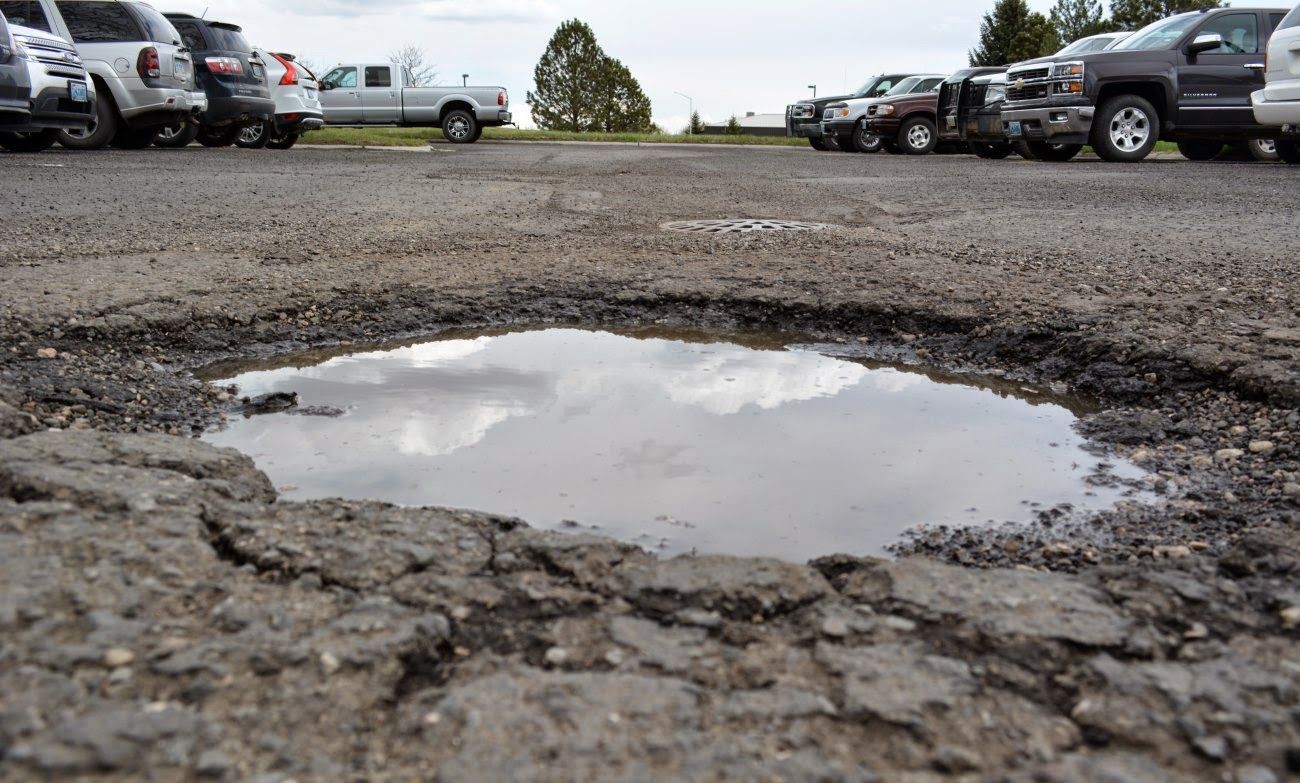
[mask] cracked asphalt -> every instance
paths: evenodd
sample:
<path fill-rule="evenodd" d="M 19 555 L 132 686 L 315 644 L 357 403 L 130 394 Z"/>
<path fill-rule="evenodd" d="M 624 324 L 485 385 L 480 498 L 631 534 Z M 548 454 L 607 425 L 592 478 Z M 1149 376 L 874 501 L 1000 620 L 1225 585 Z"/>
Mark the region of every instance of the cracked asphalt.
<path fill-rule="evenodd" d="M 0 208 L 0 776 L 6 780 L 453 781 L 515 780 L 1046 781 L 1286 781 L 1300 774 L 1300 302 L 1294 168 L 1159 160 L 1136 166 L 845 155 L 793 149 L 482 144 L 440 152 L 191 150 L 0 156 L 6 185 Z M 807 565 L 717 557 L 662 560 L 611 540 L 533 530 L 523 521 L 447 509 L 410 509 L 354 501 L 284 502 L 250 459 L 191 438 L 237 411 L 240 399 L 193 377 L 207 363 L 482 326 L 552 323 L 780 330 L 839 354 L 1048 385 L 1095 398 L 1101 409 L 1080 424 L 1098 450 L 1142 465 L 1156 501 L 1083 518 L 1047 514 L 1032 526 L 916 532 L 890 561 L 829 557 Z M 834 232 L 720 238 L 661 232 L 667 220 L 744 217 L 833 222 Z"/>

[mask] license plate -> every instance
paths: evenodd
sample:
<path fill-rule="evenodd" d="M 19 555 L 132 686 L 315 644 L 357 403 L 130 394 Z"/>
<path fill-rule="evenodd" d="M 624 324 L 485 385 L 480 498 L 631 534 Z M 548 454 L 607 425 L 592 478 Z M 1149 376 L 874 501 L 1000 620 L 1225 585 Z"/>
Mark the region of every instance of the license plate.
<path fill-rule="evenodd" d="M 1008 124 L 1008 133 L 1010 136 L 1017 137 L 1023 135 L 1022 123 L 1018 121 L 1010 121 Z"/>
<path fill-rule="evenodd" d="M 77 81 L 69 81 L 69 96 L 71 101 L 76 102 L 88 102 L 88 88 L 86 83 Z"/>
<path fill-rule="evenodd" d="M 252 75 L 257 78 L 262 78 L 264 73 L 263 68 L 260 66 L 252 63 L 251 68 Z"/>

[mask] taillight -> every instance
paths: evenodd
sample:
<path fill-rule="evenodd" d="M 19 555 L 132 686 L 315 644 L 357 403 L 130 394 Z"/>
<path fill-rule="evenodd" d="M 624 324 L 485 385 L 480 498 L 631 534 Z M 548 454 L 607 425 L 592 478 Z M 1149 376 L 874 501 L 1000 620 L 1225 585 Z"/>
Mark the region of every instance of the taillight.
<path fill-rule="evenodd" d="M 207 57 L 205 62 L 210 72 L 217 75 L 243 75 L 243 66 L 241 61 L 237 58 L 225 57 Z"/>
<path fill-rule="evenodd" d="M 297 70 L 291 61 L 281 55 L 271 52 L 271 56 L 285 68 L 286 72 L 278 84 L 284 86 L 294 86 L 299 84 L 299 79 Z"/>
<path fill-rule="evenodd" d="M 506 91 L 500 91 L 498 95 L 498 106 L 503 107 L 507 105 L 507 95 Z"/>
<path fill-rule="evenodd" d="M 141 78 L 159 78 L 161 75 L 161 67 L 159 54 L 156 48 L 152 47 L 148 47 L 141 50 L 137 62 L 137 72 Z"/>

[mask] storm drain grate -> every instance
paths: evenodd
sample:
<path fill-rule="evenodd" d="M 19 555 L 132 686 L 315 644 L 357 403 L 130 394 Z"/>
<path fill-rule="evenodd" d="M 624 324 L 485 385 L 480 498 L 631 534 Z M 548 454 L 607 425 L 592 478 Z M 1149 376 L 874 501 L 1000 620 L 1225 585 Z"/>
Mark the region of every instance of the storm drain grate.
<path fill-rule="evenodd" d="M 793 221 L 756 219 L 730 219 L 726 220 L 699 220 L 670 222 L 662 226 L 663 230 L 672 231 L 716 234 L 727 233 L 744 233 L 782 231 L 813 231 L 835 229 L 835 226 L 829 224 Z"/>

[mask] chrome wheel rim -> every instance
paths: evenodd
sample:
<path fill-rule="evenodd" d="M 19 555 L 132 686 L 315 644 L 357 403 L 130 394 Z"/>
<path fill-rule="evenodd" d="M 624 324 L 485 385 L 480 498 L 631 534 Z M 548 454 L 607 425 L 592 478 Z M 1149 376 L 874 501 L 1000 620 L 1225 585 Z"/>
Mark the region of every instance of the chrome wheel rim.
<path fill-rule="evenodd" d="M 91 121 L 84 130 L 73 130 L 71 129 L 63 131 L 68 137 L 78 139 L 84 139 L 94 134 L 97 128 L 98 124 L 97 114 L 91 116 Z"/>
<path fill-rule="evenodd" d="M 159 135 L 162 139 L 170 141 L 175 139 L 180 136 L 183 128 L 181 124 L 165 125 L 159 130 Z"/>
<path fill-rule="evenodd" d="M 869 149 L 873 148 L 879 145 L 880 139 L 877 135 L 871 132 L 866 127 L 859 127 L 859 142 L 862 147 Z"/>
<path fill-rule="evenodd" d="M 450 121 L 448 131 L 451 136 L 456 139 L 462 139 L 467 138 L 470 134 L 470 124 L 468 120 L 462 117 L 456 117 Z"/>
<path fill-rule="evenodd" d="M 264 134 L 264 127 L 261 123 L 243 128 L 240 132 L 239 140 L 248 144 L 255 144 L 261 141 Z"/>
<path fill-rule="evenodd" d="M 1115 147 L 1120 150 L 1129 152 L 1138 150 L 1147 142 L 1151 135 L 1151 124 L 1148 115 L 1143 111 L 1135 107 L 1126 107 L 1112 117 L 1110 125 L 1110 138 Z"/>
<path fill-rule="evenodd" d="M 1276 142 L 1272 139 L 1260 139 L 1255 142 L 1258 148 L 1263 154 L 1270 155 L 1276 154 Z"/>
<path fill-rule="evenodd" d="M 918 124 L 909 129 L 907 138 L 910 145 L 913 149 L 923 149 L 928 146 L 931 140 L 931 134 L 928 128 L 924 125 Z"/>

